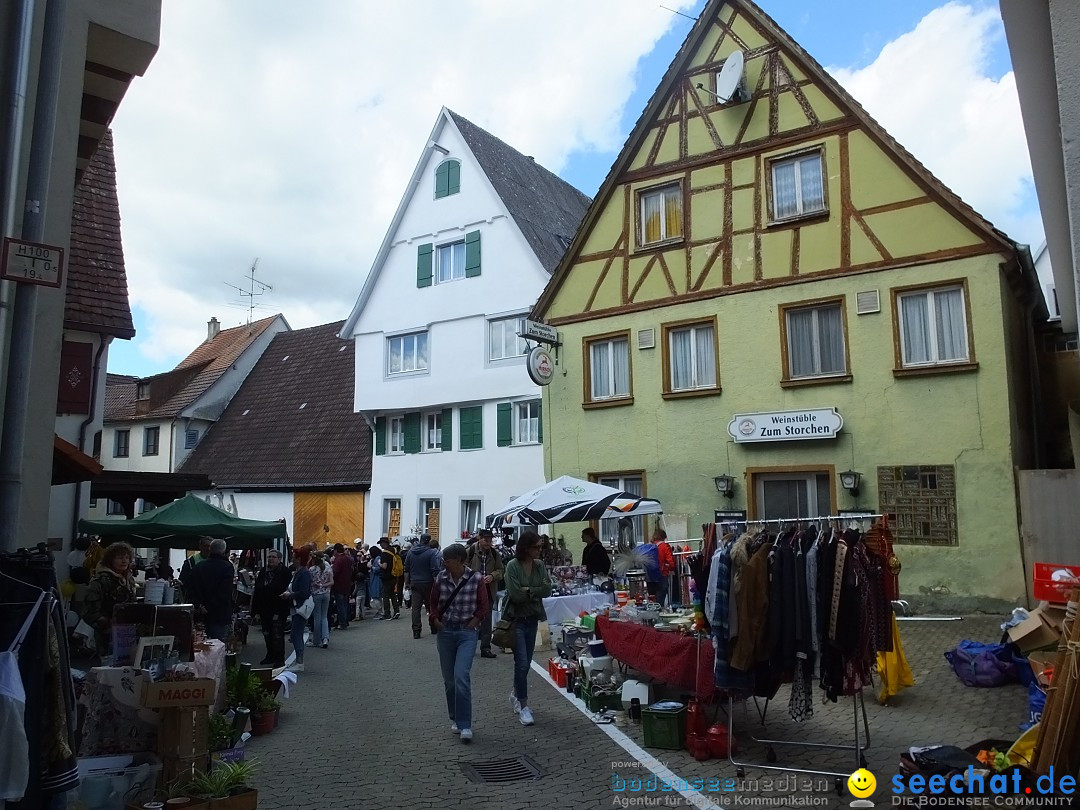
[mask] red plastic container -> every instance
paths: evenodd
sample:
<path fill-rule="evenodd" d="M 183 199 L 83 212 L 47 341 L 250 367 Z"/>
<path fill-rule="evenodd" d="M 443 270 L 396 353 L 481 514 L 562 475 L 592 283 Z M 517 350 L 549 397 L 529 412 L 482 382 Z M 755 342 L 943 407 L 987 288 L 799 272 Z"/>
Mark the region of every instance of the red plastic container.
<path fill-rule="evenodd" d="M 694 733 L 687 731 L 685 743 L 687 749 L 696 760 L 701 761 L 708 760 L 712 755 L 709 738 L 704 734 Z"/>
<path fill-rule="evenodd" d="M 717 723 L 707 729 L 706 737 L 711 755 L 716 758 L 727 758 L 729 755 L 730 744 L 727 725 L 722 723 Z"/>
<path fill-rule="evenodd" d="M 707 731 L 707 718 L 703 707 L 697 699 L 692 699 L 688 702 L 686 728 L 688 738 L 691 733 L 704 737 Z"/>
<path fill-rule="evenodd" d="M 1073 588 L 1080 587 L 1080 565 L 1053 564 L 1036 562 L 1034 566 L 1033 577 L 1033 594 L 1035 599 L 1055 603 L 1066 603 Z M 1070 571 L 1076 578 L 1077 582 L 1055 582 L 1052 578 L 1054 572 L 1063 569 Z"/>

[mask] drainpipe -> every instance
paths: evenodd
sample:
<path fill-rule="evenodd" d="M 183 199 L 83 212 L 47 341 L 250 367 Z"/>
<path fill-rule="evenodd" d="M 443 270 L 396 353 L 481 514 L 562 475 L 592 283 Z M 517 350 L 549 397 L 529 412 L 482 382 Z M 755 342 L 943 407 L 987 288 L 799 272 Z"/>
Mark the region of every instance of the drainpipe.
<path fill-rule="evenodd" d="M 84 444 L 87 427 L 95 420 L 98 386 L 100 377 L 99 372 L 101 358 L 112 338 L 101 335 L 100 344 L 95 355 L 92 374 L 92 383 L 90 409 L 87 418 L 80 424 L 78 436 L 78 449 L 84 452 Z M 75 483 L 75 496 L 73 508 L 71 538 L 74 539 L 78 533 L 78 524 L 81 512 L 82 480 Z"/>
<path fill-rule="evenodd" d="M 31 371 L 38 304 L 38 285 L 22 284 L 15 289 L 11 316 L 10 349 L 6 378 L 6 399 L 0 436 L 0 546 L 14 549 L 20 544 L 18 533 L 21 515 L 23 483 L 23 459 L 25 451 Z M 67 0 L 49 0 L 45 9 L 33 127 L 26 186 L 26 206 L 21 237 L 30 242 L 43 242 L 45 235 L 45 218 L 53 157 Z"/>
<path fill-rule="evenodd" d="M 9 112 L 4 140 L 4 150 L 0 158 L 0 174 L 3 198 L 0 207 L 3 212 L 2 237 L 15 236 L 15 223 L 19 186 L 19 170 L 21 159 L 25 112 L 28 83 L 35 0 L 22 0 L 16 11 L 9 52 L 10 58 L 7 68 L 12 80 L 5 104 Z M 0 342 L 7 333 L 8 312 L 16 283 L 5 280 L 0 282 Z M 5 368 L 0 350 L 0 370 Z"/>

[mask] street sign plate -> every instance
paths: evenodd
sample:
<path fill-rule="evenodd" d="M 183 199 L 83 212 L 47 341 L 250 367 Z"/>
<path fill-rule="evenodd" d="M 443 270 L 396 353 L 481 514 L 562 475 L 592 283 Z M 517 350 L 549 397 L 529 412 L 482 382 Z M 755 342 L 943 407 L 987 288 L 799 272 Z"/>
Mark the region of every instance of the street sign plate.
<path fill-rule="evenodd" d="M 558 331 L 553 327 L 526 319 L 524 322 L 524 329 L 518 334 L 521 337 L 551 344 L 556 344 L 558 341 Z"/>
<path fill-rule="evenodd" d="M 3 240 L 3 253 L 0 259 L 0 278 L 20 283 L 28 283 L 54 287 L 61 287 L 64 256 L 63 248 L 9 238 Z"/>

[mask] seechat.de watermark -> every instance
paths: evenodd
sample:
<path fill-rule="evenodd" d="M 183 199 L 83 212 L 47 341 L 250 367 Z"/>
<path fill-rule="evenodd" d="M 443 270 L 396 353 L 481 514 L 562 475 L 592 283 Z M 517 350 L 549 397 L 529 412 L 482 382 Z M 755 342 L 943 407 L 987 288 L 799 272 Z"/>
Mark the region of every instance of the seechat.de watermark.
<path fill-rule="evenodd" d="M 1002 807 L 1049 807 L 1070 805 L 1078 783 L 1075 777 L 1068 775 L 1055 776 L 1053 767 L 1045 774 L 1036 779 L 1034 787 L 1024 782 L 1020 772 L 1015 770 L 1007 774 L 988 774 L 976 772 L 973 766 L 969 766 L 967 771 L 950 775 L 894 775 L 891 779 L 891 804 L 924 807 L 947 806 Z"/>

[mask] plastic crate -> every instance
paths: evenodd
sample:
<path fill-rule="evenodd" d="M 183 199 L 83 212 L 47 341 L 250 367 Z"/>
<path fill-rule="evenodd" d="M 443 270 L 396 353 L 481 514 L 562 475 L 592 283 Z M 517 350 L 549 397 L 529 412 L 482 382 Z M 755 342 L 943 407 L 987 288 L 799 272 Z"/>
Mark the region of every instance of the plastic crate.
<path fill-rule="evenodd" d="M 595 713 L 610 709 L 622 710 L 621 692 L 601 692 L 594 694 L 590 686 L 585 684 L 582 690 L 582 699 L 585 703 L 587 709 L 591 712 Z"/>
<path fill-rule="evenodd" d="M 645 747 L 672 750 L 679 750 L 685 747 L 685 732 L 686 710 L 685 706 L 677 710 L 663 709 L 656 709 L 650 706 L 642 709 L 642 721 Z"/>
<path fill-rule="evenodd" d="M 1035 562 L 1033 573 L 1033 594 L 1035 599 L 1055 603 L 1066 603 L 1072 590 L 1080 586 L 1080 566 L 1074 565 L 1054 564 Z M 1070 571 L 1076 578 L 1078 582 L 1058 581 L 1053 581 L 1054 572 L 1062 569 Z"/>

